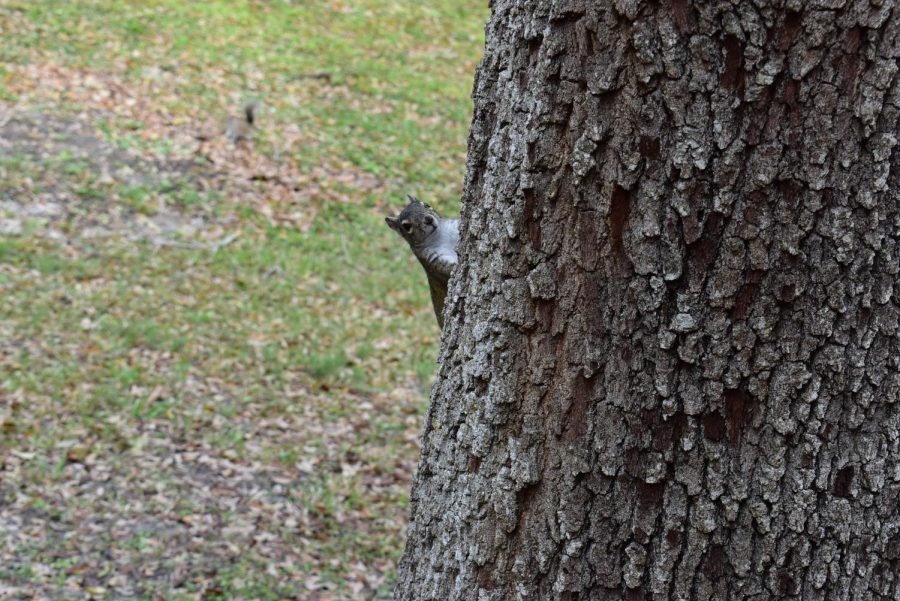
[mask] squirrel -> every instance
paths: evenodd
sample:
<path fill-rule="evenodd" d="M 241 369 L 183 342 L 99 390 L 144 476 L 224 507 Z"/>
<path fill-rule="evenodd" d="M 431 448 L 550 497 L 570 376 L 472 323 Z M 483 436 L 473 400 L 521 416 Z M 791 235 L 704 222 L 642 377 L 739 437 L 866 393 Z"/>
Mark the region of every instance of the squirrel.
<path fill-rule="evenodd" d="M 227 123 L 224 134 L 227 139 L 235 144 L 243 140 L 250 140 L 252 136 L 255 123 L 255 117 L 258 107 L 258 103 L 254 101 L 246 104 L 243 110 L 243 116 L 239 117 L 230 117 Z"/>
<path fill-rule="evenodd" d="M 413 195 L 408 194 L 409 204 L 395 217 L 386 216 L 385 220 L 388 226 L 399 234 L 407 242 L 424 269 L 429 283 L 433 308 L 440 328 L 443 329 L 443 310 L 446 297 L 449 278 L 458 261 L 456 249 L 459 239 L 459 219 L 446 219 L 441 217 L 427 204 L 422 202 Z"/>

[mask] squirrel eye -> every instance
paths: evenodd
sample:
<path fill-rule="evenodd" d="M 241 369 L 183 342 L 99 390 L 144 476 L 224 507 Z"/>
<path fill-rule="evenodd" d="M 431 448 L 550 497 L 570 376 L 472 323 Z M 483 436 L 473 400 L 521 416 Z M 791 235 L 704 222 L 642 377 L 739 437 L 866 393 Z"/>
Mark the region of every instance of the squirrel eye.
<path fill-rule="evenodd" d="M 405 221 L 401 224 L 403 228 L 407 233 L 411 233 L 412 229 L 412 225 L 409 221 Z"/>
<path fill-rule="evenodd" d="M 434 225 L 433 224 L 434 222 L 432 217 L 430 216 L 426 216 L 424 219 L 424 224 L 428 226 Z"/>

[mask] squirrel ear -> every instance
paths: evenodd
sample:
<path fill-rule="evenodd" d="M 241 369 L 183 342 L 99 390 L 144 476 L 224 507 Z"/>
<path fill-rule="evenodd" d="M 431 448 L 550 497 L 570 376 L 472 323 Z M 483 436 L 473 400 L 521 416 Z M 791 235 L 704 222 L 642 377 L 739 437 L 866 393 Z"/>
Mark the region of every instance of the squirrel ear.
<path fill-rule="evenodd" d="M 411 194 L 407 194 L 409 201 L 413 203 L 422 204 L 420 200 L 413 195 Z"/>

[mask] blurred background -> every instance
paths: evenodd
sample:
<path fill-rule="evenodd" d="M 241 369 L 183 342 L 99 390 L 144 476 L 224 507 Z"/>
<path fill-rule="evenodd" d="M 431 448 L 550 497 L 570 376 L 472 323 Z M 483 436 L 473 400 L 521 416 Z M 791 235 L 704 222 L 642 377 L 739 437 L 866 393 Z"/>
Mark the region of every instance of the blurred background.
<path fill-rule="evenodd" d="M 446 215 L 458 215 L 475 67 L 482 53 L 486 3 L 475 0 L 243 1 L 0 0 L 0 598 L 139 598 L 378 599 L 388 597 L 400 552 L 421 425 L 433 376 L 439 335 L 423 273 L 404 242 L 383 224 L 414 193 Z M 254 100 L 258 107 L 247 139 L 231 142 L 224 131 Z"/>

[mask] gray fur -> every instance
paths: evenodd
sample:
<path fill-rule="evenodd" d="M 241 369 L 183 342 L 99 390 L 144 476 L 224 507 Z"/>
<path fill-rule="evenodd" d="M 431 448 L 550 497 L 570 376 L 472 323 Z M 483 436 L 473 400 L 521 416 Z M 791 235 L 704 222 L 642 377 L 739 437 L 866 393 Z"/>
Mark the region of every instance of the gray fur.
<path fill-rule="evenodd" d="M 428 279 L 434 310 L 440 327 L 443 327 L 443 311 L 449 278 L 458 261 L 456 249 L 459 238 L 459 220 L 442 218 L 428 205 L 422 202 L 412 195 L 408 195 L 409 203 L 396 217 L 385 217 L 386 223 L 406 241 L 425 270 Z"/>

